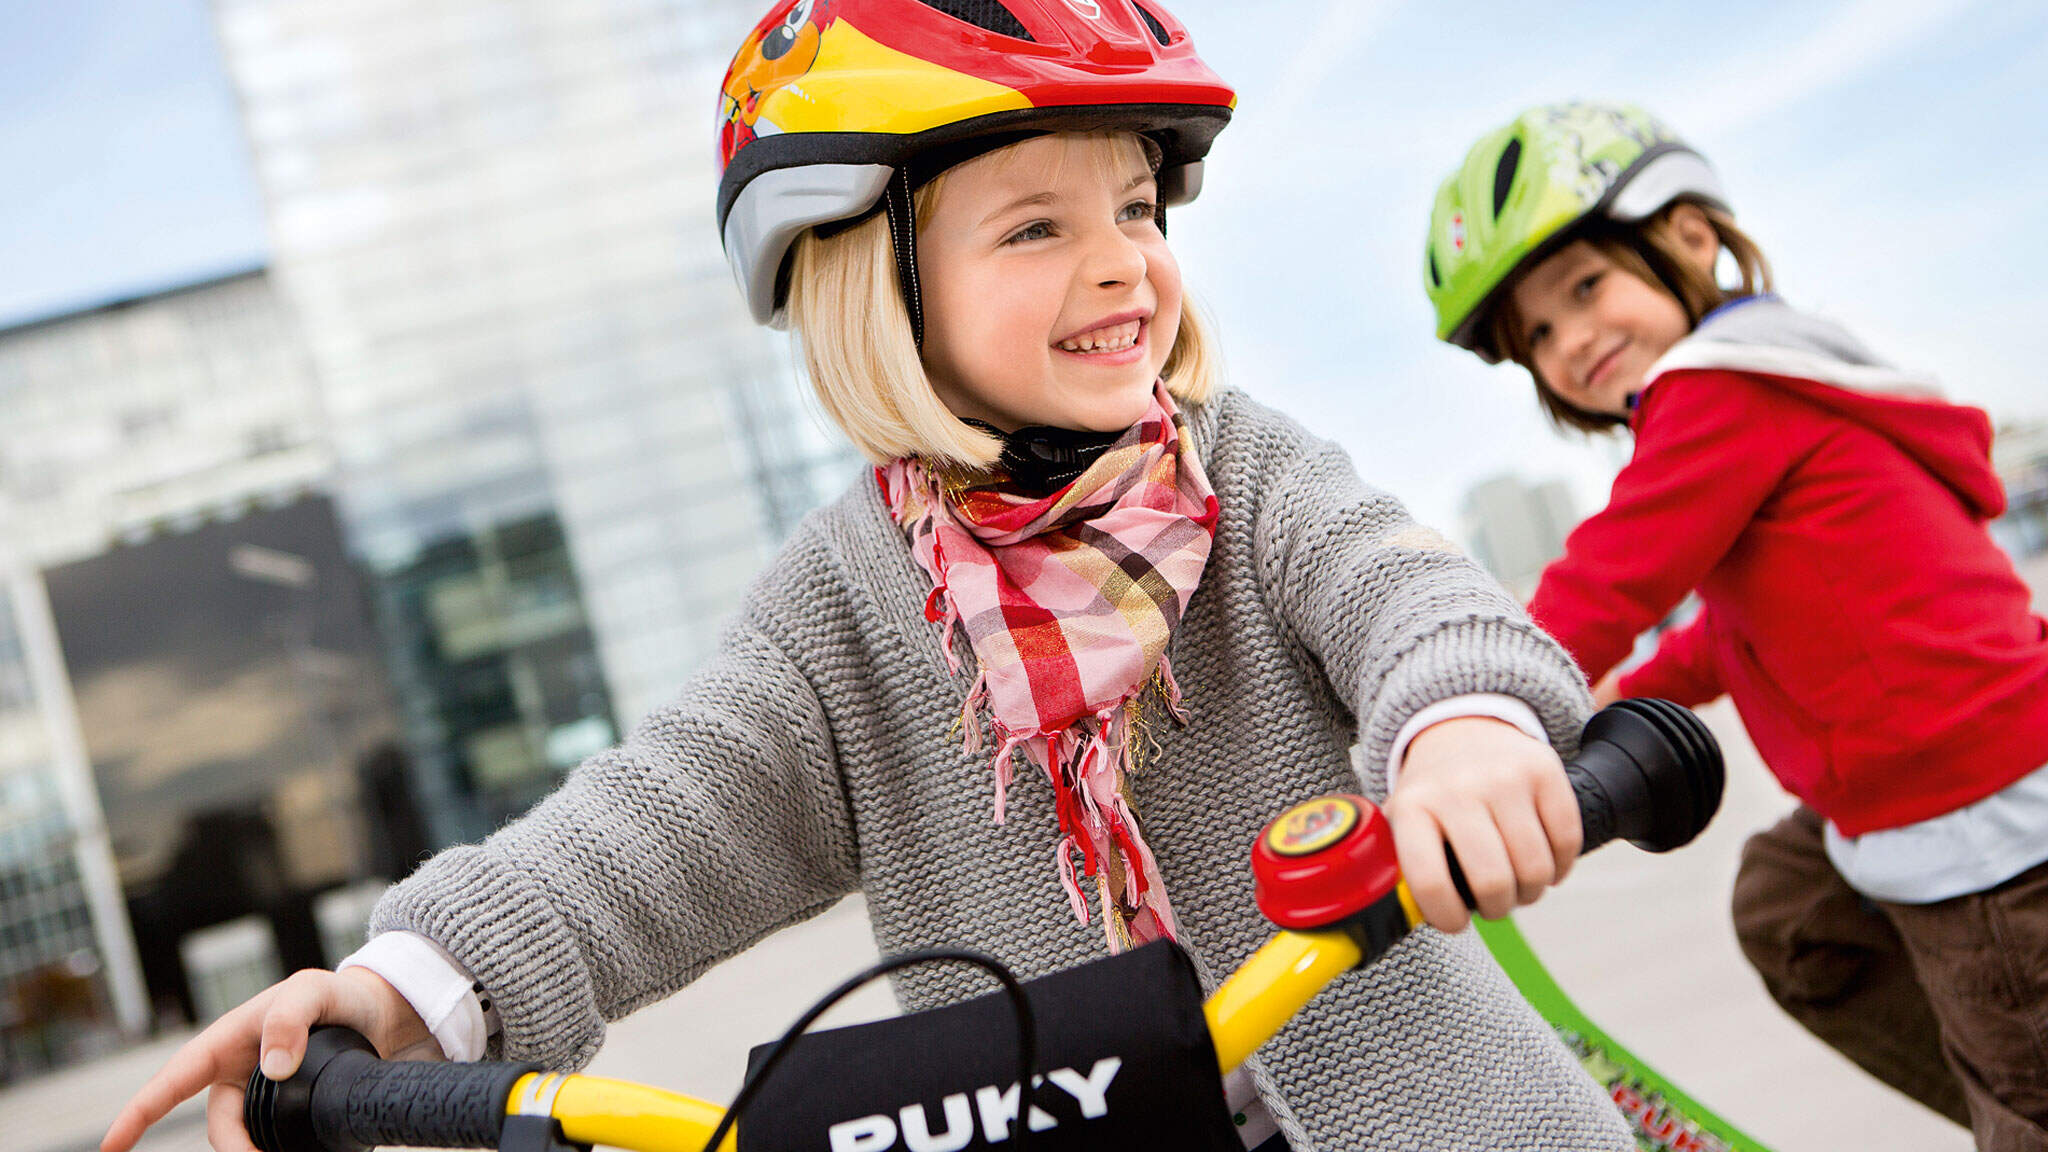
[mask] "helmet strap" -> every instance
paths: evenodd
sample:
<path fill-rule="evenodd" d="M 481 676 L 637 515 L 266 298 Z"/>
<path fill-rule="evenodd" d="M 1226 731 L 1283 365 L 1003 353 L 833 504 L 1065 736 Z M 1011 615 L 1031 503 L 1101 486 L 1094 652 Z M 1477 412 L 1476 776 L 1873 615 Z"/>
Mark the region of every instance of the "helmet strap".
<path fill-rule="evenodd" d="M 1037 131 L 1022 131 L 978 138 L 949 148 L 935 149 L 914 163 L 899 166 L 886 187 L 883 204 L 889 223 L 899 285 L 917 349 L 923 349 L 924 321 L 917 264 L 915 191 L 943 171 L 988 152 L 1044 133 Z M 1140 135 L 1156 172 L 1161 154 L 1157 142 Z M 817 229 L 820 235 L 831 235 L 867 217 L 859 217 Z M 1166 232 L 1166 215 L 1164 203 L 1156 205 L 1154 220 L 1163 237 Z"/>
<path fill-rule="evenodd" d="M 885 192 L 885 206 L 890 228 L 900 290 L 912 330 L 915 346 L 922 350 L 924 323 L 917 263 L 914 195 L 909 171 L 906 165 L 897 169 Z"/>
<path fill-rule="evenodd" d="M 915 192 L 942 172 L 991 151 L 1043 133 L 1034 129 L 977 137 L 928 150 L 910 162 L 898 166 L 885 191 L 884 206 L 889 222 L 900 290 L 910 323 L 916 347 L 922 350 L 924 323 L 916 250 Z"/>

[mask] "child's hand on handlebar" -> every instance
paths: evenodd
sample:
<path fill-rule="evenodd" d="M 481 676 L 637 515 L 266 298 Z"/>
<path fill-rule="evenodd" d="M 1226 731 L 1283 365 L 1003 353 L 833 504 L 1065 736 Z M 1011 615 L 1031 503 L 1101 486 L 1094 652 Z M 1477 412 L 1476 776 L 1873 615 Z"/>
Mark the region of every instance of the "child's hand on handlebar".
<path fill-rule="evenodd" d="M 1482 916 L 1495 919 L 1536 900 L 1545 888 L 1563 879 L 1581 850 L 1582 830 L 1577 803 L 1558 756 L 1545 742 L 1533 739 L 1510 724 L 1480 716 L 1444 720 L 1425 729 L 1412 740 L 1384 810 L 1393 831 L 1402 874 L 1426 922 L 1447 933 L 1464 929 L 1471 917 L 1451 878 L 1445 852 L 1446 841 L 1454 851 Z"/>
<path fill-rule="evenodd" d="M 1620 669 L 1609 671 L 1597 684 L 1592 686 L 1592 696 L 1595 709 L 1605 708 L 1623 698 L 1619 689 Z"/>
<path fill-rule="evenodd" d="M 149 1127 L 183 1101 L 210 1087 L 207 1109 L 208 1140 L 217 1152 L 257 1152 L 242 1125 L 245 1088 L 260 1059 L 265 1074 L 277 1081 L 292 1075 L 302 1058 L 310 1029 L 317 1024 L 344 1024 L 363 1034 L 388 1059 L 444 1059 L 441 1049 L 411 1005 L 384 980 L 365 968 L 353 967 L 338 973 L 321 970 L 303 970 L 262 992 L 220 1018 L 186 1044 L 128 1101 L 103 1138 L 101 1152 L 127 1152 Z"/>

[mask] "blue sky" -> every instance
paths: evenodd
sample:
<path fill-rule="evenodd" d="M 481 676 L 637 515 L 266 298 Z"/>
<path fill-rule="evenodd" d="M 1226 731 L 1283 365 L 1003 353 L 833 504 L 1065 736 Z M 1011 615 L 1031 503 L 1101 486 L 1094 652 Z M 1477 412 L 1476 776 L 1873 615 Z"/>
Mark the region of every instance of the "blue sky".
<path fill-rule="evenodd" d="M 2048 220 L 2040 192 L 2048 187 L 2048 6 L 2016 2 L 1855 0 L 1833 4 L 1722 3 L 1710 5 L 1328 2 L 1245 5 L 1229 0 L 1179 0 L 1175 7 L 1210 63 L 1240 90 L 1240 112 L 1213 152 L 1202 200 L 1176 215 L 1174 241 L 1192 288 L 1215 312 L 1233 378 L 1347 445 L 1365 476 L 1404 497 L 1426 521 L 1451 525 L 1463 490 L 1498 471 L 1572 480 L 1585 512 L 1597 508 L 1621 449 L 1559 437 L 1538 417 L 1525 373 L 1487 366 L 1432 339 L 1432 317 L 1420 285 L 1421 247 L 1434 188 L 1476 137 L 1530 104 L 1580 96 L 1632 100 L 1662 115 L 1716 164 L 1743 224 L 1770 257 L 1785 295 L 1849 325 L 1882 353 L 1940 376 L 1952 396 L 1988 407 L 1997 419 L 2048 418 L 2048 385 L 2029 344 L 2048 313 Z"/>
<path fill-rule="evenodd" d="M 1426 0 L 1168 0 L 1215 69 L 1240 90 L 1240 112 L 1213 152 L 1203 199 L 1175 215 L 1174 241 L 1192 288 L 1216 316 L 1232 379 L 1347 445 L 1367 478 L 1402 495 L 1424 519 L 1451 527 L 1464 488 L 1498 471 L 1568 478 L 1593 509 L 1621 450 L 1559 438 L 1538 417 L 1524 378 L 1435 343 L 1419 277 L 1420 247 L 1433 187 L 1475 137 L 1529 103 L 1579 96 L 1636 100 L 1667 118 L 1717 165 L 1744 224 L 1771 257 L 1786 295 L 1849 324 L 1884 354 L 1941 376 L 1956 397 L 1987 406 L 1998 419 L 2048 418 L 2048 388 L 2027 344 L 2048 311 L 2048 228 L 2039 191 L 2048 187 L 2048 6 L 2019 0 L 1844 0 L 1835 4 L 1433 3 Z M 203 0 L 74 0 L 0 6 L 0 150 L 30 175 L 0 185 L 0 324 L 248 266 L 263 259 L 262 213 Z"/>
<path fill-rule="evenodd" d="M 204 0 L 20 0 L 0 4 L 0 156 L 8 157 L 0 204 L 0 326 L 247 268 L 264 260 L 261 210 L 237 113 Z"/>

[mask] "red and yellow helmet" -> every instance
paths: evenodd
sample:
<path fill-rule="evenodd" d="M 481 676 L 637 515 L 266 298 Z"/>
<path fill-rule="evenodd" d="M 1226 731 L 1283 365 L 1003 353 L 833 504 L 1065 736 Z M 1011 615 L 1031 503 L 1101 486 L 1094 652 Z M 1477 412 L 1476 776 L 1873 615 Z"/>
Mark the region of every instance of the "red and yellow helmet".
<path fill-rule="evenodd" d="M 894 175 L 922 156 L 972 153 L 971 142 L 1015 133 L 1116 128 L 1142 133 L 1159 145 L 1161 203 L 1185 203 L 1199 192 L 1201 161 L 1233 110 L 1236 95 L 1197 56 L 1183 26 L 1155 0 L 780 0 L 744 41 L 726 74 L 720 97 L 718 221 L 727 256 L 756 321 L 779 324 L 783 301 L 781 274 L 789 248 L 804 229 L 865 216 L 876 208 Z"/>

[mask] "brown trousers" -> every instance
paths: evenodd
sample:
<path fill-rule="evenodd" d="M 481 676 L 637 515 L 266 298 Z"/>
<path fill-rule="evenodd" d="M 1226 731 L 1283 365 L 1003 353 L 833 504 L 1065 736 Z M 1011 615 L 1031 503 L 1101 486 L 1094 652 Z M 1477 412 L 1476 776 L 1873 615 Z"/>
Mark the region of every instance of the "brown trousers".
<path fill-rule="evenodd" d="M 1824 854 L 1821 818 L 1803 806 L 1745 844 L 1732 902 L 1738 942 L 1775 1000 L 1802 1025 L 1880 1080 L 1974 1131 L 1980 1152 L 2048 1152 L 2048 863 L 1984 892 L 1919 906 L 1867 899 L 1848 887 Z"/>

